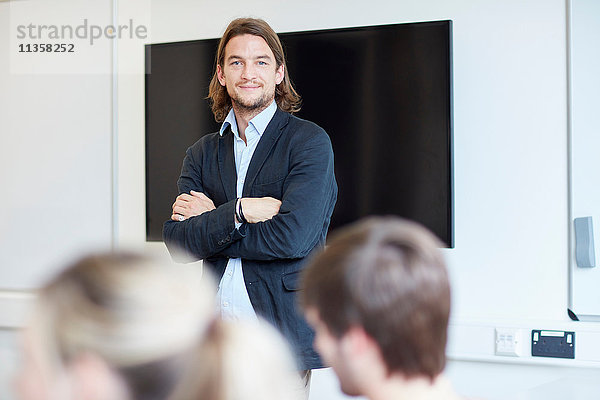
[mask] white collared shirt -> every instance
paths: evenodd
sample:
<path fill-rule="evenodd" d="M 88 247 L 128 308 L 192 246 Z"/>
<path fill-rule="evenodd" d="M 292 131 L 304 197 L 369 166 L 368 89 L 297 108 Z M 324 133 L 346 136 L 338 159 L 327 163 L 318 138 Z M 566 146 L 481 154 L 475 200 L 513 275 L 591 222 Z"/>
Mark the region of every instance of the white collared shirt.
<path fill-rule="evenodd" d="M 234 153 L 237 176 L 236 197 L 241 198 L 248 167 L 254 152 L 267 126 L 276 112 L 277 107 L 274 100 L 266 109 L 249 121 L 248 126 L 245 131 L 246 143 L 240 137 L 234 111 L 231 109 L 220 129 L 221 136 L 229 125 L 234 135 Z M 226 319 L 256 319 L 256 315 L 249 298 L 244 280 L 242 262 L 241 258 L 230 258 L 220 282 L 217 296 L 217 300 L 220 307 L 222 317 Z M 236 228 L 240 225 L 236 221 Z"/>

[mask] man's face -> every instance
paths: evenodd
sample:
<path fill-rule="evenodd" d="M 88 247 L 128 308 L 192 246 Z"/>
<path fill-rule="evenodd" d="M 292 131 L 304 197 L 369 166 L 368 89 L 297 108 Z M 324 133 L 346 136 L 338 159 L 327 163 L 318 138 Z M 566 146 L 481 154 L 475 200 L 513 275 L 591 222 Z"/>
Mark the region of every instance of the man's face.
<path fill-rule="evenodd" d="M 283 81 L 284 73 L 283 65 L 277 67 L 274 55 L 263 37 L 246 34 L 232 37 L 226 45 L 223 67 L 217 65 L 217 76 L 221 85 L 225 86 L 234 106 L 241 109 L 251 111 L 264 109 L 273 101 L 275 93 L 275 86 Z"/>
<path fill-rule="evenodd" d="M 335 337 L 321 319 L 317 310 L 313 308 L 306 310 L 305 317 L 315 331 L 314 346 L 324 360 L 326 365 L 331 366 L 338 377 L 341 390 L 346 394 L 352 396 L 357 396 L 363 394 L 357 386 L 357 375 L 353 366 L 354 362 L 352 344 L 347 335 L 340 338 Z"/>

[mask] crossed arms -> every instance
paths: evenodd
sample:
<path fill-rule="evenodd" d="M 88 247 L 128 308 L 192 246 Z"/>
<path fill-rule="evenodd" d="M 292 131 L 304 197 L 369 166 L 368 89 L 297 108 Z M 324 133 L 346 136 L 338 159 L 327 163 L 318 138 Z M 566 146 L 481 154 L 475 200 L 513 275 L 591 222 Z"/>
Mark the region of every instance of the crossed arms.
<path fill-rule="evenodd" d="M 209 211 L 216 209 L 212 200 L 203 193 L 191 190 L 189 194 L 184 193 L 178 196 L 172 207 L 172 214 L 171 219 L 175 221 L 183 221 L 191 217 L 197 216 Z M 281 201 L 270 197 L 263 197 L 259 198 L 240 198 L 241 205 L 236 204 L 236 207 L 241 207 L 248 223 L 254 223 L 263 222 L 269 220 L 278 213 L 281 205 Z M 236 217 L 237 224 L 243 221 L 238 221 Z"/>
<path fill-rule="evenodd" d="M 334 175 L 333 154 L 328 136 L 321 130 L 291 147 L 289 172 L 283 183 L 283 194 L 281 200 L 270 197 L 251 198 L 247 196 L 241 200 L 244 214 L 249 223 L 236 227 L 234 216 L 237 199 L 232 199 L 218 206 L 204 193 L 203 184 L 198 166 L 201 162 L 188 150 L 179 184 L 180 194 L 173 205 L 171 220 L 165 223 L 163 237 L 170 250 L 178 248 L 198 259 L 217 256 L 255 260 L 266 260 L 302 258 L 323 240 L 337 195 L 337 187 Z M 195 156 L 202 157 L 202 150 Z"/>

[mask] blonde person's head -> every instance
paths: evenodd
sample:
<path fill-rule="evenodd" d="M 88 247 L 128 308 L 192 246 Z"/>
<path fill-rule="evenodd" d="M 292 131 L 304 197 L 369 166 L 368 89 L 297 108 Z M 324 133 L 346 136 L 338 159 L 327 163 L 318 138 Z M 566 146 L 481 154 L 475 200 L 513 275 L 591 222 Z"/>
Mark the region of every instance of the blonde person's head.
<path fill-rule="evenodd" d="M 32 320 L 25 333 L 25 350 L 24 365 L 15 385 L 23 400 L 51 399 L 121 399 L 152 400 L 165 399 L 187 367 L 189 351 L 205 333 L 214 319 L 214 285 L 210 279 L 203 279 L 199 268 L 173 264 L 137 254 L 121 253 L 93 255 L 83 258 L 57 276 L 41 289 Z"/>
<path fill-rule="evenodd" d="M 195 350 L 195 357 L 188 374 L 171 400 L 297 400 L 304 398 L 303 385 L 291 352 L 287 343 L 277 331 L 267 323 L 216 321 L 212 326 L 205 339 Z"/>

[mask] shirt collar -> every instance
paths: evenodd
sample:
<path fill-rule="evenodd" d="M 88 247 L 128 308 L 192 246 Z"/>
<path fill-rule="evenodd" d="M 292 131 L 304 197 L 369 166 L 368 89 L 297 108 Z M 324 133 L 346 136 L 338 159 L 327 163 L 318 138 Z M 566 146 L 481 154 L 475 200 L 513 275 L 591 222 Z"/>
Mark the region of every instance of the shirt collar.
<path fill-rule="evenodd" d="M 276 103 L 273 99 L 273 102 L 265 109 L 249 121 L 249 124 L 253 125 L 253 126 L 261 137 L 274 115 L 277 109 Z M 229 112 L 220 129 L 219 134 L 222 136 L 227 127 L 227 126 L 231 126 L 231 129 L 234 134 L 239 137 L 238 129 L 234 111 L 232 107 Z"/>

